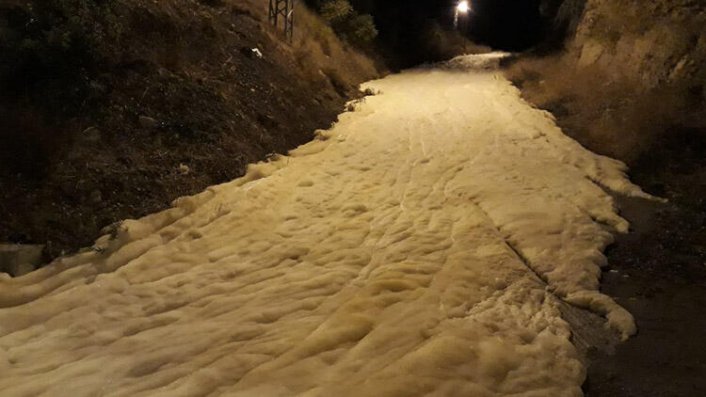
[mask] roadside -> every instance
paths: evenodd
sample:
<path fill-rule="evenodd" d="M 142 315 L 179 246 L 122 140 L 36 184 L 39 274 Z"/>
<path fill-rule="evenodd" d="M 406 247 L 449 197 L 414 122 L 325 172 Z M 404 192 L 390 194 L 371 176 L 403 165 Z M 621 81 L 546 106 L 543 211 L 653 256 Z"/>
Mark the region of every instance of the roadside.
<path fill-rule="evenodd" d="M 659 150 L 644 156 L 631 169 L 632 180 L 652 193 L 668 198 L 670 202 L 664 205 L 625 199 L 619 204 L 623 214 L 633 225 L 632 233 L 620 237 L 607 253 L 611 268 L 604 273 L 602 291 L 615 299 L 635 316 L 639 330 L 638 335 L 617 347 L 614 355 L 597 354 L 591 357 L 587 381 L 584 387 L 587 397 L 700 397 L 706 395 L 706 345 L 703 341 L 706 319 L 703 315 L 706 298 L 706 145 L 703 141 L 683 142 L 677 138 L 669 142 L 662 142 Z"/>
<path fill-rule="evenodd" d="M 245 177 L 182 200 L 176 208 L 127 223 L 97 242 L 102 250 L 66 257 L 26 277 L 0 281 L 0 338 L 0 388 L 12 395 L 33 394 L 55 395 L 73 384 L 84 384 L 83 393 L 321 396 L 578 396 L 586 373 L 557 304 L 561 299 L 606 316 L 613 331 L 623 336 L 633 333 L 634 325 L 623 309 L 597 291 L 602 258 L 597 254 L 612 238 L 603 225 L 626 229 L 601 184 L 632 197 L 642 192 L 622 174 L 620 165 L 586 150 L 567 138 L 546 115 L 523 102 L 515 89 L 492 69 L 502 54 L 460 57 L 437 67 L 420 68 L 366 83 L 363 88 L 376 94 L 356 103 L 334 127 L 287 155 L 254 165 Z M 76 375 L 75 367 L 88 369 Z"/>
<path fill-rule="evenodd" d="M 696 117 L 691 121 L 675 110 L 685 99 L 679 93 L 662 91 L 638 95 L 629 83 L 607 83 L 602 73 L 588 68 L 579 75 L 557 59 L 521 59 L 510 65 L 507 73 L 528 102 L 553 114 L 564 131 L 592 151 L 621 159 L 630 165 L 630 179 L 649 193 L 670 200 L 666 204 L 616 197 L 621 213 L 631 224 L 631 233 L 619 236 L 606 253 L 610 268 L 604 269 L 601 291 L 610 296 L 635 316 L 639 334 L 616 347 L 615 353 L 592 351 L 588 354 L 589 368 L 584 390 L 587 397 L 700 397 L 706 395 L 706 346 L 703 342 L 703 331 L 706 325 L 702 312 L 706 304 L 706 134 Z M 699 106 L 687 103 L 684 108 Z"/>
<path fill-rule="evenodd" d="M 290 46 L 268 25 L 266 3 L 259 1 L 203 1 L 199 2 L 120 0 L 98 4 L 75 0 L 52 0 L 45 2 L 12 3 L 0 5 L 0 49 L 12 60 L 0 66 L 0 242 L 45 245 L 45 261 L 92 245 L 102 228 L 124 219 L 134 219 L 169 207 L 172 200 L 242 176 L 246 166 L 276 153 L 282 153 L 311 140 L 316 129 L 330 127 L 350 96 L 358 95 L 356 85 L 379 74 L 371 60 L 338 39 L 329 26 L 302 6 L 298 10 L 297 34 Z"/>

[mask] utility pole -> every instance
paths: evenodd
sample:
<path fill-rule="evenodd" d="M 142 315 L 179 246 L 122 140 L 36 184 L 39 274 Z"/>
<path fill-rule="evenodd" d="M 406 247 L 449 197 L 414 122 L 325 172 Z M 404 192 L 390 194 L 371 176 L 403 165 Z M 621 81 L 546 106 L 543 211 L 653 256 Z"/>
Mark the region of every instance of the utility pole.
<path fill-rule="evenodd" d="M 283 31 L 287 40 L 291 43 L 293 39 L 294 23 L 294 10 L 295 0 L 269 0 L 269 22 L 278 30 L 281 19 L 283 23 Z"/>

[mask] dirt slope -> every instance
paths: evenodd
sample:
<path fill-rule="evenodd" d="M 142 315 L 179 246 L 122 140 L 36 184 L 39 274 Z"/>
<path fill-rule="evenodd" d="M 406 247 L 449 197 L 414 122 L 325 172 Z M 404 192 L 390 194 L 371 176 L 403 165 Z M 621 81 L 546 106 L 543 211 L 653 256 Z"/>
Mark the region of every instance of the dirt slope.
<path fill-rule="evenodd" d="M 355 85 L 378 74 L 372 62 L 338 40 L 326 25 L 302 7 L 298 8 L 297 35 L 290 46 L 267 24 L 267 1 L 175 1 L 113 0 L 99 3 L 83 0 L 52 0 L 23 3 L 4 3 L 0 8 L 0 50 L 8 56 L 0 67 L 0 241 L 46 244 L 48 258 L 92 243 L 101 228 L 124 218 L 134 218 L 167 207 L 173 199 L 242 175 L 245 165 L 273 153 L 283 152 L 311 139 L 313 130 L 330 125 L 348 97 L 355 94 Z M 251 49 L 256 48 L 263 54 L 262 59 Z"/>

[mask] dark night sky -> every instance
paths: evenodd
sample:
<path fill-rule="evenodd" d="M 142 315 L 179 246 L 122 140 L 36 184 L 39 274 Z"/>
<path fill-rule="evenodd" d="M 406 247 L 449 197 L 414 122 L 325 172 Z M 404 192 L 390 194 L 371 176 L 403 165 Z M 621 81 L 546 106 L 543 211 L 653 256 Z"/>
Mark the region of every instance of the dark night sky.
<path fill-rule="evenodd" d="M 431 20 L 437 21 L 443 26 L 451 28 L 453 11 L 458 0 L 350 0 L 359 11 L 373 14 L 380 33 L 381 40 L 386 46 L 410 59 L 407 63 L 423 60 L 424 54 L 413 54 L 418 46 L 420 30 Z M 466 33 L 475 41 L 498 49 L 513 50 L 521 50 L 530 47 L 540 39 L 542 27 L 539 14 L 539 0 L 470 0 L 474 11 L 468 18 Z"/>
<path fill-rule="evenodd" d="M 536 43 L 540 39 L 542 29 L 539 11 L 539 0 L 474 0 L 474 6 L 475 12 L 471 15 L 470 24 L 470 34 L 480 40 L 500 49 L 519 50 L 524 49 Z"/>

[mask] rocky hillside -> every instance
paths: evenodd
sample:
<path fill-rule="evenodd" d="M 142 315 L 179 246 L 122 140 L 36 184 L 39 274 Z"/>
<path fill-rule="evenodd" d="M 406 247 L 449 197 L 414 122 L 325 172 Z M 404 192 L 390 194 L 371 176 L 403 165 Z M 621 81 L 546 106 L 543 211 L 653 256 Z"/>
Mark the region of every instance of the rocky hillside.
<path fill-rule="evenodd" d="M 667 130 L 704 128 L 700 115 L 704 108 L 706 69 L 702 67 L 706 59 L 706 3 L 695 0 L 664 0 L 648 2 L 633 0 L 544 0 L 542 10 L 545 17 L 554 28 L 549 41 L 553 50 L 559 49 L 553 56 L 521 61 L 509 75 L 524 88 L 530 100 L 555 112 L 563 121 L 569 131 L 594 149 L 633 162 L 655 145 Z"/>
<path fill-rule="evenodd" d="M 577 62 L 579 67 L 598 66 L 612 72 L 614 79 L 636 79 L 645 90 L 669 84 L 685 84 L 695 99 L 703 99 L 706 95 L 706 70 L 702 66 L 706 61 L 706 3 L 697 0 L 643 1 L 588 1 L 570 47 L 578 56 Z"/>
<path fill-rule="evenodd" d="M 619 158 L 629 163 L 631 178 L 651 193 L 667 198 L 669 203 L 621 202 L 621 211 L 632 224 L 632 234 L 620 237 L 607 254 L 611 269 L 605 273 L 602 288 L 635 316 L 639 330 L 637 337 L 618 347 L 616 355 L 593 354 L 585 388 L 587 397 L 619 396 L 624 397 L 703 396 L 706 392 L 706 383 L 701 375 L 706 371 L 701 310 L 706 300 L 706 143 L 706 29 L 706 3 L 700 0 L 544 0 L 542 10 L 552 29 L 548 42 L 532 55 L 522 57 L 507 69 L 508 76 L 521 88 L 526 99 L 538 106 L 551 111 L 565 131 L 593 150 Z"/>
<path fill-rule="evenodd" d="M 122 219 L 138 217 L 167 207 L 173 199 L 240 176 L 247 164 L 287 150 L 311 139 L 314 130 L 329 126 L 350 96 L 357 94 L 356 85 L 377 75 L 376 67 L 369 59 L 338 39 L 329 27 L 301 4 L 297 10 L 296 34 L 291 45 L 267 23 L 267 0 L 105 0 L 4 1 L 0 7 L 0 116 L 0 242 L 46 244 L 48 258 L 91 244 L 101 228 Z"/>

